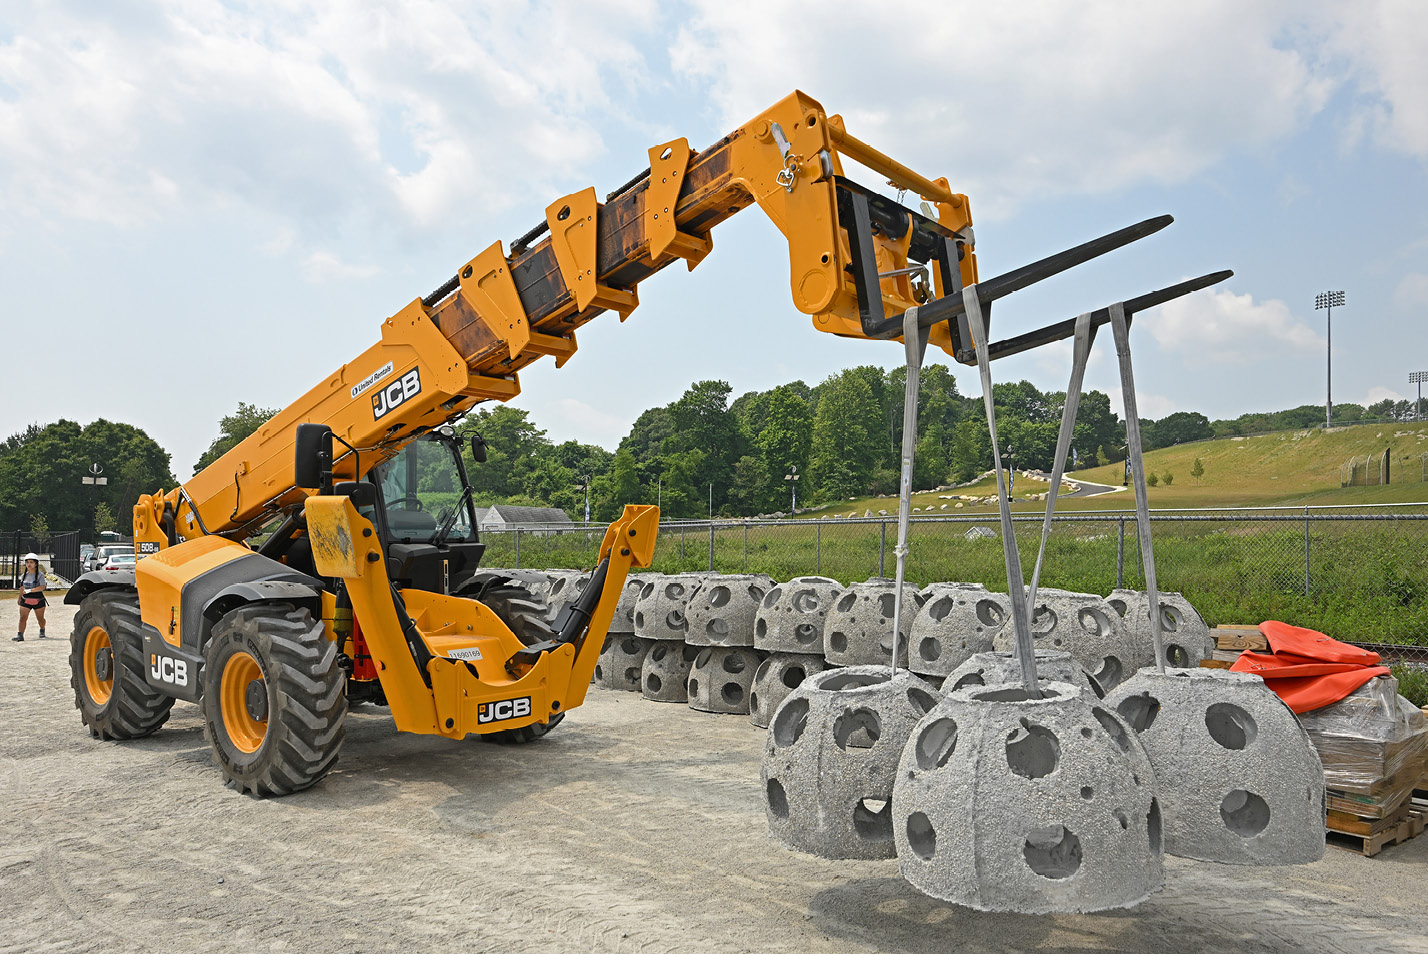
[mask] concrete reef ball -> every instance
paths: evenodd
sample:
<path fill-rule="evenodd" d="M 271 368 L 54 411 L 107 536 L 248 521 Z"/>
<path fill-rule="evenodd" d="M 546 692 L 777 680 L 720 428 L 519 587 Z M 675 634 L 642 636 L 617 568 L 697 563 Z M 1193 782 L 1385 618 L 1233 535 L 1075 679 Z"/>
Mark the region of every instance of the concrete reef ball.
<path fill-rule="evenodd" d="M 1023 684 L 1020 662 L 1013 652 L 988 652 L 974 655 L 946 677 L 942 687 L 945 694 L 951 694 L 962 689 L 975 686 L 1014 686 Z M 1035 654 L 1039 683 L 1060 682 L 1076 685 L 1099 699 L 1105 694 L 1098 685 L 1069 654 L 1062 652 L 1039 651 Z"/>
<path fill-rule="evenodd" d="M 1126 723 L 1077 686 L 1055 682 L 1043 685 L 1044 698 L 1029 700 L 1021 687 L 971 687 L 950 695 L 917 724 L 903 752 L 893 797 L 895 838 L 900 871 L 913 886 L 928 895 L 979 910 L 1031 914 L 1084 912 L 1131 906 L 1145 899 L 1162 882 L 1162 825 L 1150 763 Z"/>
<path fill-rule="evenodd" d="M 1181 594 L 1161 592 L 1159 596 L 1161 612 L 1162 637 L 1167 667 L 1194 668 L 1204 659 L 1212 658 L 1215 647 L 1207 625 L 1198 612 Z M 1148 593 L 1118 588 L 1107 597 L 1107 603 L 1120 615 L 1136 652 L 1135 669 L 1156 665 L 1151 627 Z"/>
<path fill-rule="evenodd" d="M 615 634 L 607 636 L 594 671 L 594 683 L 598 688 L 624 691 L 639 692 L 642 688 L 642 669 L 646 655 L 653 644 L 651 640 L 646 640 L 627 634 Z"/>
<path fill-rule="evenodd" d="M 771 652 L 806 654 L 822 654 L 824 650 L 824 631 L 828 612 L 844 592 L 842 585 L 832 579 L 816 576 L 805 576 L 792 579 L 775 587 L 767 593 L 756 614 L 754 636 L 754 647 Z"/>
<path fill-rule="evenodd" d="M 687 684 L 692 664 L 698 652 L 699 648 L 671 641 L 655 641 L 645 656 L 641 674 L 641 690 L 644 699 L 652 701 L 676 703 L 688 703 Z"/>
<path fill-rule="evenodd" d="M 1134 648 L 1118 615 L 1105 600 L 1096 595 L 1047 589 L 1039 591 L 1036 609 L 1032 622 L 1035 649 L 1068 652 L 1107 692 L 1133 673 Z M 995 650 L 1006 652 L 1016 650 L 1015 626 L 1007 625 L 999 631 L 993 641 Z"/>
<path fill-rule="evenodd" d="M 632 573 L 628 575 L 608 631 L 609 634 L 635 634 L 634 615 L 635 603 L 646 584 L 653 583 L 663 578 L 665 574 L 654 572 L 636 574 Z"/>
<path fill-rule="evenodd" d="M 851 584 L 829 612 L 825 625 L 824 653 L 830 663 L 841 666 L 892 664 L 894 605 L 897 585 L 893 580 L 875 579 Z M 906 666 L 908 654 L 908 636 L 913 621 L 921 606 L 920 594 L 916 588 L 905 583 L 903 587 L 903 610 L 897 665 Z"/>
<path fill-rule="evenodd" d="M 692 665 L 687 683 L 688 703 L 691 708 L 707 712 L 730 714 L 747 714 L 750 709 L 751 687 L 761 660 L 761 654 L 751 647 L 705 647 L 700 649 Z"/>
<path fill-rule="evenodd" d="M 1147 667 L 1106 696 L 1105 705 L 1116 708 L 1140 738 L 1155 770 L 1164 815 L 1166 852 L 1179 856 L 1222 863 L 1263 865 L 1303 864 L 1320 860 L 1325 850 L 1325 785 L 1321 759 L 1294 714 L 1256 675 L 1213 669 L 1174 669 L 1161 673 Z"/>
<path fill-rule="evenodd" d="M 980 584 L 949 582 L 933 584 L 923 591 L 925 601 L 913 621 L 910 631 L 911 648 L 907 666 L 914 671 L 926 675 L 947 676 L 971 656 L 992 650 L 994 637 L 1010 619 L 1009 597 L 1005 594 L 992 593 Z"/>
<path fill-rule="evenodd" d="M 686 611 L 687 627 L 685 641 L 692 645 L 738 647 L 754 647 L 755 616 L 766 594 L 774 588 L 774 580 L 763 574 L 714 575 L 707 579 L 690 600 Z"/>
<path fill-rule="evenodd" d="M 902 750 L 914 725 L 941 700 L 941 695 L 916 676 L 903 670 L 892 676 L 886 666 L 870 666 L 828 671 L 812 676 L 788 696 L 774 714 L 767 737 L 761 771 L 770 834 L 787 846 L 829 859 L 873 859 L 894 857 L 892 804 L 894 777 Z"/>
<path fill-rule="evenodd" d="M 809 677 L 826 669 L 825 659 L 819 655 L 783 653 L 772 653 L 760 665 L 755 674 L 750 691 L 750 722 L 761 728 L 767 728 L 774 713 L 782 702 Z"/>
<path fill-rule="evenodd" d="M 708 576 L 689 573 L 667 575 L 658 580 L 650 581 L 641 591 L 634 608 L 635 633 L 643 638 L 684 642 L 688 631 L 687 610 L 689 602 Z"/>

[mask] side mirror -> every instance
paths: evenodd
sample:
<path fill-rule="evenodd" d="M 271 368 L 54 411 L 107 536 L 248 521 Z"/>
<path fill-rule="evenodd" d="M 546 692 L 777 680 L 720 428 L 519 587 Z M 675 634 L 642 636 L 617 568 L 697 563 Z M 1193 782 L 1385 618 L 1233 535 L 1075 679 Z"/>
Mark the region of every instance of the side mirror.
<path fill-rule="evenodd" d="M 333 437 L 331 428 L 325 424 L 302 423 L 297 426 L 294 456 L 294 484 L 299 487 L 330 492 L 332 480 Z"/>
<path fill-rule="evenodd" d="M 471 436 L 471 451 L 473 459 L 476 463 L 483 463 L 487 461 L 487 443 L 481 435 L 478 433 Z"/>

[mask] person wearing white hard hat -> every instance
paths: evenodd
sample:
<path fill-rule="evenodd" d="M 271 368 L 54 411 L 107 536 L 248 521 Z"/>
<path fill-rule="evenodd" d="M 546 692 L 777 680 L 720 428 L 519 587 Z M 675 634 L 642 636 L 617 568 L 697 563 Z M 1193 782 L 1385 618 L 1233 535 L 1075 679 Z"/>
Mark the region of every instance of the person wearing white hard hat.
<path fill-rule="evenodd" d="M 38 554 L 31 552 L 24 556 L 24 571 L 21 575 L 19 600 L 20 616 L 17 636 L 11 641 L 24 641 L 26 627 L 30 612 L 34 610 L 39 624 L 39 639 L 45 639 L 45 609 L 47 602 L 44 593 L 46 586 L 46 576 L 40 568 Z"/>

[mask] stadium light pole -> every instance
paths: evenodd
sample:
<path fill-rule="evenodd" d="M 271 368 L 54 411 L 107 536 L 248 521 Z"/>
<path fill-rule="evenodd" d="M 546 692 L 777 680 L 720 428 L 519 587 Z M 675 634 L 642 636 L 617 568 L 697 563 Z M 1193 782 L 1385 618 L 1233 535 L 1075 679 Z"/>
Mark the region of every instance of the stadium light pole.
<path fill-rule="evenodd" d="M 1326 335 L 1327 339 L 1326 356 L 1326 428 L 1331 427 L 1332 417 L 1331 384 L 1332 368 L 1332 308 L 1345 306 L 1345 293 L 1341 290 L 1320 292 L 1315 299 L 1315 310 L 1326 310 Z"/>
<path fill-rule="evenodd" d="M 1428 380 L 1428 371 L 1416 371 L 1409 374 L 1409 383 L 1413 383 L 1417 385 L 1417 400 L 1415 404 L 1415 421 L 1421 420 L 1422 393 L 1421 390 L 1423 381 Z"/>

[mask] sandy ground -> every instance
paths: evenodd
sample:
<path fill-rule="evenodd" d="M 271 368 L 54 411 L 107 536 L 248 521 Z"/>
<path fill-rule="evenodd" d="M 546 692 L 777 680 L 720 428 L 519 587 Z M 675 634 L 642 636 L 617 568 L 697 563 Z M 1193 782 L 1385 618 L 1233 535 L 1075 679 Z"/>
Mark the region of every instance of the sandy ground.
<path fill-rule="evenodd" d="M 131 743 L 97 743 L 81 728 L 69 683 L 67 634 L 73 609 L 53 604 L 49 640 L 0 645 L 0 952 L 242 951 L 361 952 L 778 952 L 945 951 L 1305 952 L 1428 951 L 1424 890 L 1428 836 L 1389 849 L 1374 860 L 1335 850 L 1315 866 L 1251 870 L 1169 860 L 1165 888 L 1135 910 L 1085 916 L 1032 917 L 979 914 L 922 896 L 898 877 L 895 861 L 836 863 L 789 852 L 767 838 L 757 774 L 763 733 L 739 717 L 709 715 L 620 693 L 597 692 L 545 741 L 521 748 L 397 734 L 382 709 L 352 715 L 339 768 L 312 791 L 264 802 L 227 791 L 210 762 L 196 708 L 182 703 L 155 737 Z M 11 601 L 0 608 L 0 634 L 13 633 L 17 610 Z"/>

